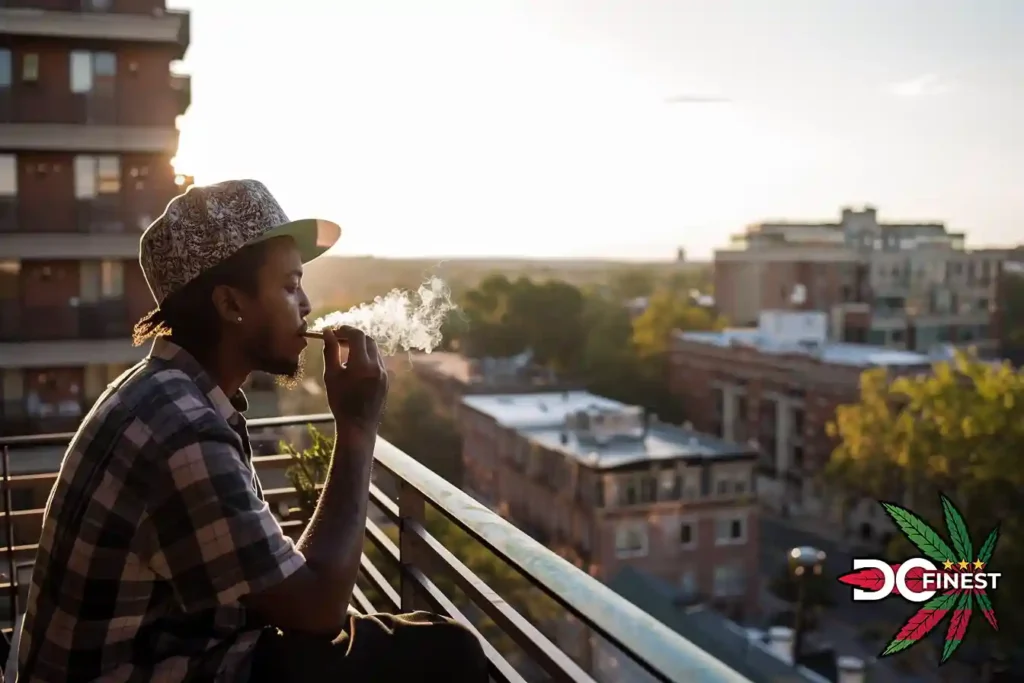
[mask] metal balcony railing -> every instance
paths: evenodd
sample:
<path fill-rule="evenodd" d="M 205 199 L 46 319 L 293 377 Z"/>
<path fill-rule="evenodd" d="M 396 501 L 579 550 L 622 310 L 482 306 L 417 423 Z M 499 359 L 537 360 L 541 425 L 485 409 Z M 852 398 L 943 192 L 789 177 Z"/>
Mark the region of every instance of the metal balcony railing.
<path fill-rule="evenodd" d="M 388 442 L 378 438 L 375 454 L 377 473 L 386 472 L 397 495 L 388 497 L 375 483 L 370 488 L 371 511 L 366 522 L 366 538 L 390 567 L 376 567 L 364 552 L 359 583 L 373 592 L 356 587 L 352 606 L 361 612 L 404 611 L 428 608 L 447 615 L 480 634 L 480 617 L 486 617 L 525 657 L 535 675 L 525 676 L 495 645 L 484 640 L 493 680 L 521 683 L 531 680 L 578 681 L 655 681 L 697 683 L 751 683 L 741 675 L 554 553 Z M 583 626 L 619 656 L 610 676 L 598 672 L 592 656 L 587 670 L 491 588 L 426 529 L 426 511 L 432 508 L 518 573 Z M 19 450 L 66 446 L 73 434 L 45 435 L 1 438 L 5 547 L 0 547 L 0 570 L 11 578 L 0 589 L 5 590 L 14 609 L 24 609 L 28 576 L 42 522 L 43 509 L 12 510 L 12 490 L 45 489 L 36 499 L 43 503 L 57 474 L 16 475 Z M 332 424 L 330 414 L 249 420 L 250 428 L 288 429 L 309 424 Z M 261 479 L 290 465 L 289 455 L 255 456 Z M 269 503 L 285 510 L 296 492 L 289 488 L 268 488 L 264 493 Z M 290 509 L 281 524 L 289 534 L 298 537 L 306 521 L 291 518 L 297 510 Z M 463 597 L 459 599 L 440 590 L 438 577 L 454 585 Z M 382 527 L 394 523 L 398 539 L 395 543 Z M 385 575 L 386 571 L 399 575 L 397 588 Z M 379 596 L 381 604 L 373 604 L 367 594 Z"/>

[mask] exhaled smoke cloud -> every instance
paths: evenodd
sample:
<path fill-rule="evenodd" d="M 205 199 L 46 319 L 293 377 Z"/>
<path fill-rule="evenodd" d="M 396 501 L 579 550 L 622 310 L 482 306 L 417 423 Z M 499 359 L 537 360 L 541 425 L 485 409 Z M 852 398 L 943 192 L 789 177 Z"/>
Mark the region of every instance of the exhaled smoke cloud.
<path fill-rule="evenodd" d="M 449 312 L 456 308 L 451 299 L 450 290 L 440 278 L 431 277 L 419 287 L 415 293 L 396 289 L 385 295 L 376 297 L 372 303 L 364 304 L 346 311 L 336 311 L 316 320 L 309 330 L 316 332 L 344 325 L 359 329 L 376 341 L 382 354 L 392 356 L 400 350 L 432 352 L 442 341 L 442 326 Z"/>

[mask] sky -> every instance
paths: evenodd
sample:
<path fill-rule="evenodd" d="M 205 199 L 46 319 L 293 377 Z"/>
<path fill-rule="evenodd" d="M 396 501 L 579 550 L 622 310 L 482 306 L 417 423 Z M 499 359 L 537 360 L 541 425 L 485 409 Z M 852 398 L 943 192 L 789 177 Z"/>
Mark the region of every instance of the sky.
<path fill-rule="evenodd" d="M 1019 0 L 423 0 L 195 0 L 168 4 L 192 11 L 192 44 L 180 69 L 192 75 L 193 104 L 182 120 L 177 169 L 205 183 L 241 176 L 265 181 L 291 218 L 324 217 L 344 227 L 336 253 L 401 257 L 470 255 L 671 259 L 680 245 L 691 258 L 707 258 L 749 223 L 770 219 L 834 220 L 844 205 L 875 205 L 882 220 L 941 220 L 975 246 L 1024 243 L 1024 51 L 1024 3 Z M 667 104 L 674 97 L 707 98 L 714 101 Z"/>

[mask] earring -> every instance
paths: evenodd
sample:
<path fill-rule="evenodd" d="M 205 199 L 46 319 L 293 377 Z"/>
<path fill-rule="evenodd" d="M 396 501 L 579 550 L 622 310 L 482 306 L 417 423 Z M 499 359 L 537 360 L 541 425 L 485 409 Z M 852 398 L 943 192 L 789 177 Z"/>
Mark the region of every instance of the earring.
<path fill-rule="evenodd" d="M 243 317 L 239 316 L 236 318 L 236 322 L 242 322 L 242 318 Z"/>

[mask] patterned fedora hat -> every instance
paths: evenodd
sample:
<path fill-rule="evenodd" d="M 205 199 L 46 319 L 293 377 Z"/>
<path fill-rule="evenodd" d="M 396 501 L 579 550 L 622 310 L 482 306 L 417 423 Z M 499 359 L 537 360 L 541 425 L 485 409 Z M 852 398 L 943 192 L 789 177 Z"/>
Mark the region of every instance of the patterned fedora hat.
<path fill-rule="evenodd" d="M 172 199 L 162 215 L 145 230 L 140 241 L 140 262 L 147 283 L 158 305 L 201 274 L 229 258 L 244 247 L 275 237 L 286 236 L 294 238 L 304 264 L 322 255 L 340 238 L 341 228 L 335 223 L 318 219 L 290 221 L 276 200 L 263 184 L 254 180 L 234 180 L 206 186 L 192 186 L 183 194 Z"/>

